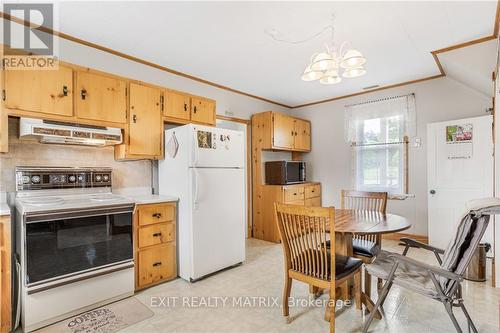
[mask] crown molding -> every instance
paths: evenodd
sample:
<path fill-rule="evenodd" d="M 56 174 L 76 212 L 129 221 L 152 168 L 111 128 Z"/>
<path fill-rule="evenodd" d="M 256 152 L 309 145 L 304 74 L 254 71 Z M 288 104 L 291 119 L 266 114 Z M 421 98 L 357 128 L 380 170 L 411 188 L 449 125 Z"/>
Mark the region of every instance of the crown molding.
<path fill-rule="evenodd" d="M 69 41 L 99 50 L 132 61 L 164 71 L 169 73 L 224 90 L 290 109 L 295 109 L 329 102 L 374 92 L 404 86 L 447 76 L 438 57 L 439 54 L 480 43 L 486 42 L 498 38 L 500 30 L 500 0 L 498 0 L 497 5 L 494 26 L 492 35 L 432 51 L 430 51 L 436 63 L 439 73 L 436 75 L 398 83 L 355 93 L 335 97 L 318 101 L 292 106 L 248 93 L 204 79 L 199 77 L 188 74 L 136 57 L 104 46 L 81 39 L 43 26 L 39 26 L 0 11 L 0 17 L 9 21 L 24 25 Z"/>

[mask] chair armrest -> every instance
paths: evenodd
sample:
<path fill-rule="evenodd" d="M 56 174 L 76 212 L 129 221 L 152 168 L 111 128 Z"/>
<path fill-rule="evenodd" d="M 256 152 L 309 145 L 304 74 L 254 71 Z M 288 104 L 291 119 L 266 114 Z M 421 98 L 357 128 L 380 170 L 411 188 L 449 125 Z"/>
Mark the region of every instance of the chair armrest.
<path fill-rule="evenodd" d="M 463 281 L 463 277 L 453 272 L 443 269 L 440 267 L 430 265 L 413 259 L 402 255 L 397 253 L 388 253 L 387 256 L 393 260 L 398 263 L 404 263 L 413 266 L 417 267 L 422 268 L 427 271 L 446 278 L 454 280 L 459 282 Z"/>
<path fill-rule="evenodd" d="M 445 251 L 436 247 L 426 244 L 410 238 L 401 238 L 400 241 L 404 243 L 408 246 L 410 246 L 424 249 L 430 251 L 440 254 L 444 254 Z"/>

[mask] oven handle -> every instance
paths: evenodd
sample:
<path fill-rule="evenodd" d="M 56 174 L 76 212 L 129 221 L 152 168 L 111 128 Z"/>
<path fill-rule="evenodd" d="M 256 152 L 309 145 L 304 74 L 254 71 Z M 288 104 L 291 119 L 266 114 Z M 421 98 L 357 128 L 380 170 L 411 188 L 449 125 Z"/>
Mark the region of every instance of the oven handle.
<path fill-rule="evenodd" d="M 106 268 L 94 271 L 94 273 L 83 276 L 76 276 L 67 280 L 53 283 L 49 285 L 43 285 L 39 287 L 33 287 L 33 289 L 27 288 L 27 294 L 30 295 L 40 292 L 59 287 L 73 283 L 82 281 L 90 279 L 96 277 L 108 274 L 127 269 L 134 267 L 134 262 L 132 261 L 127 263 L 114 265 Z"/>
<path fill-rule="evenodd" d="M 106 215 L 122 214 L 127 213 L 133 213 L 135 207 L 131 206 L 125 207 L 118 207 L 115 209 L 111 209 L 109 208 L 100 210 L 94 209 L 73 211 L 69 211 L 57 212 L 51 211 L 43 213 L 27 214 L 23 217 L 26 224 L 33 223 L 50 221 L 58 219 L 69 219 L 89 217 L 95 216 Z"/>

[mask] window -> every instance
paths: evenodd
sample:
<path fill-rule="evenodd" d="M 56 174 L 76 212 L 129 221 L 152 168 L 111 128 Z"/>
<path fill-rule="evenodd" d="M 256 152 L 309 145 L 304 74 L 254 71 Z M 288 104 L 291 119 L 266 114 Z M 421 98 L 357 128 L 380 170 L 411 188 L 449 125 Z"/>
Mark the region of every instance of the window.
<path fill-rule="evenodd" d="M 353 185 L 357 190 L 366 191 L 383 191 L 395 196 L 408 193 L 407 184 L 408 156 L 408 136 L 412 131 L 414 116 L 413 108 L 408 108 L 409 100 L 408 95 L 391 99 L 347 107 L 346 112 L 348 140 L 352 147 L 353 165 Z"/>

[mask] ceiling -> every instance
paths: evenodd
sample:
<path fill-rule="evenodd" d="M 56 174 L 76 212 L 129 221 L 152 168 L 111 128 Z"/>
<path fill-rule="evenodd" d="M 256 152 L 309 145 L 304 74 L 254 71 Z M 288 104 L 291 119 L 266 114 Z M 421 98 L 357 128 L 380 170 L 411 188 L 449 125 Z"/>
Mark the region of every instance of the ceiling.
<path fill-rule="evenodd" d="M 439 54 L 439 59 L 447 76 L 468 86 L 489 97 L 493 97 L 494 91 L 492 77 L 492 73 L 495 69 L 497 61 L 496 57 L 498 44 L 496 40 L 491 40 L 487 42 L 481 43 Z"/>
<path fill-rule="evenodd" d="M 479 38 L 492 35 L 497 1 L 387 2 L 141 2 L 59 2 L 59 31 L 163 66 L 250 94 L 292 106 L 359 92 L 365 87 L 390 85 L 440 74 L 430 51 Z M 312 54 L 321 50 L 329 37 L 327 32 L 305 43 L 293 45 L 274 41 L 264 32 L 269 29 L 276 29 L 282 37 L 292 40 L 301 40 L 316 34 L 329 24 L 332 13 L 336 15 L 336 42 L 347 40 L 367 57 L 367 75 L 354 79 L 345 79 L 340 84 L 327 86 L 314 82 L 302 82 L 300 76 Z"/>

